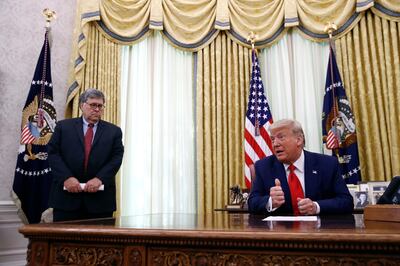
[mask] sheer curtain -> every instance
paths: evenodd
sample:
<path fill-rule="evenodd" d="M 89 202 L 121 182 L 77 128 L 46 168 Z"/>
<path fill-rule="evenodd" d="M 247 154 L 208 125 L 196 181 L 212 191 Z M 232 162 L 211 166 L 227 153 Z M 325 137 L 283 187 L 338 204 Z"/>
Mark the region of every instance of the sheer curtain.
<path fill-rule="evenodd" d="M 158 32 L 137 44 L 122 49 L 121 86 L 121 124 L 124 134 L 124 143 L 125 149 L 124 160 L 121 170 L 121 208 L 120 212 L 122 216 L 141 214 L 174 212 L 179 213 L 196 213 L 197 209 L 196 203 L 195 126 L 193 75 L 193 64 L 192 53 L 184 52 L 171 47 Z"/>
<path fill-rule="evenodd" d="M 296 31 L 288 33 L 276 44 L 269 48 L 261 50 L 259 56 L 264 85 L 274 121 L 285 118 L 292 118 L 297 120 L 302 124 L 306 140 L 306 149 L 310 151 L 319 152 L 323 152 L 321 119 L 326 75 L 329 53 L 329 45 L 326 43 L 317 43 L 305 39 Z"/>

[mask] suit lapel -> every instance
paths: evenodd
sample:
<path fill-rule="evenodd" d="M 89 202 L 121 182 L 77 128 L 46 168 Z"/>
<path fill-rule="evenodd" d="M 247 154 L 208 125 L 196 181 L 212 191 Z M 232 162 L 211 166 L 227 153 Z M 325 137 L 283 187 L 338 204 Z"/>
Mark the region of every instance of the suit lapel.
<path fill-rule="evenodd" d="M 305 197 L 310 198 L 314 198 L 315 194 L 316 192 L 317 194 L 319 184 L 318 183 L 318 177 L 319 175 L 317 166 L 311 153 L 304 151 L 305 159 L 305 171 L 304 175 L 305 189 Z"/>
<path fill-rule="evenodd" d="M 80 141 L 83 146 L 84 146 L 84 141 L 83 128 L 83 124 L 82 117 L 78 118 L 77 118 L 75 122 L 75 128 L 77 135 L 78 133 L 79 139 Z"/>
<path fill-rule="evenodd" d="M 92 145 L 92 147 L 98 142 L 100 138 L 104 131 L 104 123 L 100 120 L 97 126 L 96 132 L 94 138 Z"/>

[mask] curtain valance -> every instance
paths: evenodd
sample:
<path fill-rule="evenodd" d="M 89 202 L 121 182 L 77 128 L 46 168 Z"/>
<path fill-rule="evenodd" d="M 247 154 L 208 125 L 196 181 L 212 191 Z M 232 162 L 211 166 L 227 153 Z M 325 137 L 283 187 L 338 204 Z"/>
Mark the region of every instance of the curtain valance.
<path fill-rule="evenodd" d="M 224 30 L 232 40 L 243 46 L 249 47 L 247 40 L 250 31 L 254 31 L 257 36 L 256 48 L 263 48 L 279 40 L 289 27 L 295 27 L 306 37 L 315 41 L 325 41 L 328 36 L 324 31 L 326 24 L 331 21 L 338 26 L 338 30 L 334 33 L 334 37 L 338 38 L 349 32 L 361 18 L 366 10 L 370 9 L 375 15 L 394 21 L 400 21 L 400 6 L 397 0 L 322 0 L 318 1 L 306 0 L 176 0 L 79 0 L 77 10 L 77 42 L 74 46 L 74 73 L 69 88 L 67 102 L 71 97 L 74 90 L 80 86 L 79 72 L 85 63 L 86 51 L 86 39 L 88 35 L 89 27 L 94 25 L 103 33 L 105 37 L 113 42 L 129 45 L 139 41 L 153 30 L 160 30 L 165 38 L 174 46 L 180 49 L 191 51 L 197 51 L 207 45 L 214 40 L 220 30 Z"/>
<path fill-rule="evenodd" d="M 298 27 L 305 35 L 315 40 L 323 40 L 327 38 L 324 28 L 328 22 L 334 22 L 338 27 L 337 35 L 342 35 L 349 30 L 359 19 L 363 11 L 371 8 L 372 12 L 387 19 L 396 21 L 400 21 L 400 6 L 397 0 L 323 0 L 319 1 L 301 0 L 274 0 L 270 1 L 262 0 L 200 0 L 196 1 L 186 0 L 87 0 L 79 2 L 81 15 L 81 26 L 90 21 L 97 21 L 99 27 L 111 40 L 125 44 L 131 44 L 139 40 L 150 30 L 163 30 L 164 37 L 168 38 L 174 45 L 184 49 L 197 50 L 213 40 L 218 30 L 226 30 L 234 40 L 243 45 L 248 45 L 246 38 L 251 30 L 258 35 L 257 39 L 259 48 L 265 47 L 275 41 L 284 30 L 289 27 Z"/>

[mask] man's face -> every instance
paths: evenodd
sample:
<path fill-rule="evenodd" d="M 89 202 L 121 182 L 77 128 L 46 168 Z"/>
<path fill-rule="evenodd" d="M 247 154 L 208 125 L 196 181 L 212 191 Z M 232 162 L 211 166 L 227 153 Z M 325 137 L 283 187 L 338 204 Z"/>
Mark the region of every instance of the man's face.
<path fill-rule="evenodd" d="M 102 99 L 100 98 L 90 98 L 84 103 L 82 103 L 80 107 L 82 111 L 83 115 L 83 116 L 87 122 L 91 123 L 95 123 L 99 121 L 103 112 L 104 107 L 104 103 Z"/>
<path fill-rule="evenodd" d="M 300 157 L 303 146 L 303 141 L 302 137 L 297 135 L 293 134 L 292 130 L 286 126 L 282 126 L 284 127 L 279 127 L 271 130 L 271 137 L 274 153 L 279 161 L 283 163 L 289 164 L 293 163 Z"/>
<path fill-rule="evenodd" d="M 366 199 L 366 194 L 362 193 L 361 195 L 360 193 L 360 199 L 361 201 L 365 201 Z"/>

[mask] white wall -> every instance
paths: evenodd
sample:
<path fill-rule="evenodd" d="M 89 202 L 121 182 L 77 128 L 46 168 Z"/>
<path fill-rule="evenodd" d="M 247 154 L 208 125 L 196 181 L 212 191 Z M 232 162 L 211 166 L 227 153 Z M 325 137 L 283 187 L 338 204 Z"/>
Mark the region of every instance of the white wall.
<path fill-rule="evenodd" d="M 58 119 L 62 119 L 64 114 L 66 94 L 68 87 L 67 80 L 72 42 L 72 38 L 76 1 L 72 0 L 0 0 L 0 140 L 0 237 L 3 243 L 9 245 L 8 249 L 0 243 L 0 265 L 19 265 L 21 250 L 25 253 L 27 241 L 16 231 L 20 224 L 10 197 L 15 168 L 20 131 L 21 114 L 30 86 L 37 60 L 43 43 L 45 30 L 45 21 L 41 11 L 46 7 L 57 12 L 57 19 L 52 22 L 52 32 L 53 42 L 51 50 L 52 64 L 52 76 L 54 87 L 53 95 Z M 15 258 L 15 263 L 9 260 Z M 8 242 L 4 243 L 5 238 Z"/>
<path fill-rule="evenodd" d="M 17 214 L 17 209 L 12 201 L 0 201 L 0 234 L 1 238 L 0 245 L 0 266 L 22 265 L 26 265 L 26 252 L 27 248 L 28 240 L 23 237 L 23 235 L 18 233 L 18 229 L 22 224 Z"/>
<path fill-rule="evenodd" d="M 0 126 L 0 145 L 1 149 L 0 156 L 0 200 L 10 200 L 9 193 L 12 186 L 16 161 L 20 130 L 21 114 L 30 86 L 39 54 L 44 41 L 45 23 L 42 10 L 47 7 L 57 12 L 57 19 L 52 22 L 52 30 L 53 42 L 51 50 L 52 62 L 52 76 L 54 87 L 54 98 L 58 119 L 63 119 L 67 87 L 68 88 L 67 80 L 70 55 L 72 44 L 72 37 L 76 0 L 0 0 Z"/>

